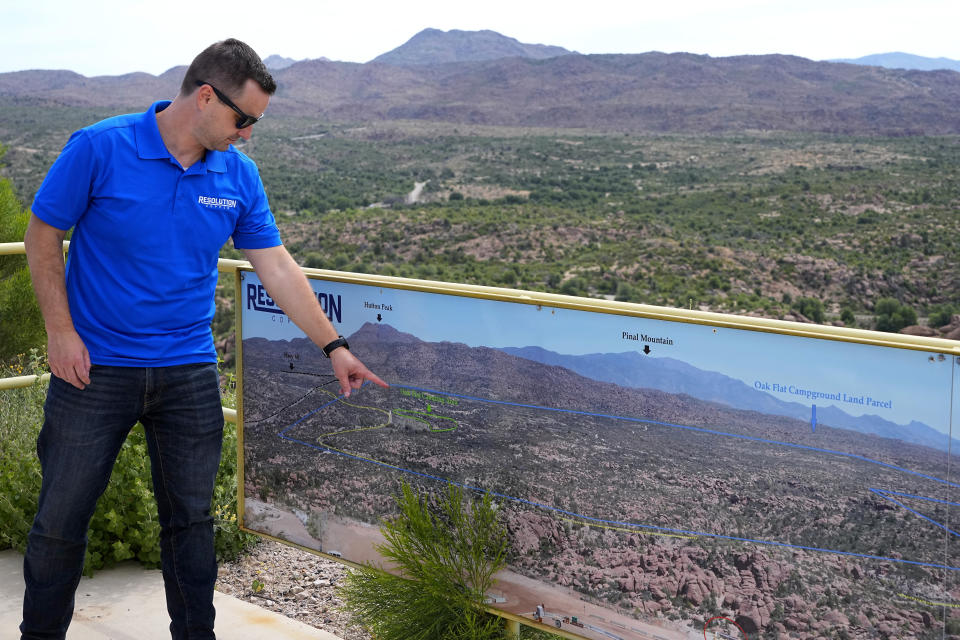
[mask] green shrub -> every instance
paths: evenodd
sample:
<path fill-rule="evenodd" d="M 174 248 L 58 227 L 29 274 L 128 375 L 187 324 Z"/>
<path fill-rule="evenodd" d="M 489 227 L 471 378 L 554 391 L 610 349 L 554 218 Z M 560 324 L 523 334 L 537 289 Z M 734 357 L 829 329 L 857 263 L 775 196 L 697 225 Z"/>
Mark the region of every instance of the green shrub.
<path fill-rule="evenodd" d="M 340 590 L 347 610 L 379 640 L 431 640 L 437 638 L 452 640 L 502 639 L 506 637 L 503 622 L 484 608 L 484 596 L 494 584 L 494 574 L 506 564 L 507 530 L 500 520 L 500 511 L 488 493 L 481 499 L 466 498 L 461 489 L 451 484 L 437 499 L 417 492 L 405 484 L 396 499 L 401 515 L 382 524 L 381 531 L 387 541 L 376 549 L 385 559 L 396 567 L 400 575 L 389 574 L 374 566 L 366 565 L 349 573 Z M 523 629 L 525 638 L 550 636 L 532 629 Z"/>
<path fill-rule="evenodd" d="M 799 313 L 816 323 L 822 323 L 824 319 L 824 306 L 822 301 L 816 298 L 807 297 L 803 297 L 796 300 L 793 306 Z"/>
<path fill-rule="evenodd" d="M 848 307 L 844 307 L 841 311 L 840 318 L 844 325 L 848 327 L 852 327 L 856 325 L 856 318 L 854 312 Z"/>
<path fill-rule="evenodd" d="M 562 283 L 559 292 L 562 294 L 574 296 L 579 296 L 583 297 L 587 295 L 587 287 L 588 285 L 585 279 L 581 277 L 574 277 Z"/>
<path fill-rule="evenodd" d="M 25 256 L 21 255 L 0 256 L 0 361 L 8 361 L 18 353 L 24 353 L 32 347 L 38 347 L 45 343 L 46 337 L 44 325 L 33 291 Z M 23 242 L 30 214 L 24 210 L 15 195 L 11 183 L 6 179 L 0 178 L 0 243 Z M 0 158 L 4 151 L 0 146 Z"/>
<path fill-rule="evenodd" d="M 897 332 L 905 327 L 917 324 L 917 315 L 915 311 L 907 305 L 902 304 L 897 300 L 893 298 L 882 298 L 875 305 L 876 322 L 875 327 L 878 331 Z"/>
<path fill-rule="evenodd" d="M 149 460 L 143 428 L 138 424 L 132 431 L 121 449 L 108 486 L 99 501 L 89 528 L 85 572 L 89 573 L 122 560 L 135 559 L 148 567 L 160 566 L 159 529 L 156 503 L 153 496 Z M 41 477 L 35 446 L 37 436 L 42 425 L 46 384 L 39 382 L 28 388 L 0 391 L 0 526 L 0 548 L 12 547 L 23 552 L 36 509 Z M 240 531 L 237 524 L 237 434 L 235 425 L 225 424 L 222 457 L 212 506 L 215 522 L 217 559 L 230 561 L 258 538 Z M 31 364 L 17 363 L 0 371 L 2 377 L 38 371 L 42 360 L 34 350 Z"/>
<path fill-rule="evenodd" d="M 41 480 L 39 464 L 36 457 L 36 438 L 43 419 L 42 408 L 45 396 L 46 385 L 38 382 L 30 387 L 0 391 L 0 549 L 12 547 L 23 550 L 36 508 L 36 501 L 39 494 Z M 32 363 L 22 353 L 12 365 L 0 367 L 0 378 L 33 374 L 39 367 L 35 350 Z"/>
<path fill-rule="evenodd" d="M 953 315 L 957 313 L 957 309 L 954 305 L 946 304 L 934 308 L 929 314 L 928 321 L 930 327 L 937 328 L 941 327 L 950 323 Z"/>
<path fill-rule="evenodd" d="M 632 301 L 634 297 L 634 292 L 632 287 L 628 283 L 620 282 L 617 286 L 615 297 L 615 300 L 620 301 Z"/>

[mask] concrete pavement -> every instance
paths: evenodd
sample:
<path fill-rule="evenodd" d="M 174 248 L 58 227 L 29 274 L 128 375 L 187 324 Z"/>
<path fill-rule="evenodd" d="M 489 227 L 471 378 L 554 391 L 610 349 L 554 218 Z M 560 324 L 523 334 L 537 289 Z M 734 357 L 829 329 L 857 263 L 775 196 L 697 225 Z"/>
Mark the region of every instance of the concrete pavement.
<path fill-rule="evenodd" d="M 134 563 L 125 563 L 113 568 L 97 572 L 92 579 L 84 577 L 78 587 L 73 621 L 67 635 L 67 640 L 169 640 L 169 619 L 166 612 L 162 578 L 159 570 L 146 570 Z M 217 611 L 216 630 L 218 640 L 340 640 L 337 636 L 218 592 L 214 596 Z M 0 551 L 0 639 L 18 639 L 23 596 L 22 555 L 12 550 Z"/>

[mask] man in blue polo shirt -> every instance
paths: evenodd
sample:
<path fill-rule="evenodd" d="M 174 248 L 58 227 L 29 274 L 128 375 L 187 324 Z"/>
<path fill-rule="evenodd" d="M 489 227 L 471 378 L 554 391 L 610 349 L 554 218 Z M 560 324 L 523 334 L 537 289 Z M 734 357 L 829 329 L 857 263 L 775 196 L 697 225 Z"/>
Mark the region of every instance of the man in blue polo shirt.
<path fill-rule="evenodd" d="M 255 51 L 233 39 L 211 45 L 191 63 L 175 100 L 154 103 L 145 113 L 111 118 L 74 133 L 38 190 L 25 242 L 34 287 L 46 324 L 51 377 L 38 449 L 44 480 L 24 562 L 25 595 L 22 640 L 63 639 L 73 613 L 74 595 L 82 570 L 88 524 L 98 498 L 105 488 L 121 444 L 137 420 L 145 426 L 161 529 L 162 569 L 173 640 L 214 638 L 213 590 L 217 573 L 210 506 L 220 455 L 223 422 L 216 359 L 211 332 L 219 250 L 229 238 L 249 259 L 273 299 L 330 359 L 345 396 L 368 380 L 387 386 L 355 358 L 323 312 L 304 275 L 283 246 L 255 164 L 231 145 L 240 138 L 248 139 L 277 87 Z M 62 257 L 62 242 L 68 229 L 74 228 L 66 268 Z"/>

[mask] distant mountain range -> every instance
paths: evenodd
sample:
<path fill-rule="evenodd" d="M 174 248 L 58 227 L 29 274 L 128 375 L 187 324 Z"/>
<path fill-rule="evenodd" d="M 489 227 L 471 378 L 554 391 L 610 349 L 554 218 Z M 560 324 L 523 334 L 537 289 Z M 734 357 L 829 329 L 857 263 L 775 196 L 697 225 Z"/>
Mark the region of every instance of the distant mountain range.
<path fill-rule="evenodd" d="M 493 32 L 445 32 L 426 30 L 396 49 L 366 64 L 313 60 L 294 62 L 277 56 L 268 58 L 280 88 L 269 106 L 271 116 L 299 116 L 337 122 L 404 120 L 532 127 L 576 127 L 602 130 L 660 132 L 798 131 L 854 135 L 960 135 L 960 74 L 950 71 L 919 71 L 813 61 L 793 56 L 771 55 L 718 58 L 688 54 L 580 55 L 561 48 L 525 44 Z M 176 95 L 185 68 L 177 67 L 157 76 L 141 73 L 90 78 L 67 71 L 26 71 L 0 74 L 0 112 L 4 101 L 32 105 L 99 107 L 115 110 L 139 110 L 155 100 Z"/>
<path fill-rule="evenodd" d="M 266 67 L 271 71 L 275 71 L 284 69 L 300 61 L 297 60 L 277 55 L 271 55 L 266 58 L 263 61 Z M 327 58 L 320 58 L 320 60 L 327 60 Z"/>
<path fill-rule="evenodd" d="M 563 367 L 589 378 L 632 388 L 650 388 L 674 394 L 685 394 L 701 400 L 720 403 L 734 408 L 810 421 L 812 409 L 799 403 L 782 401 L 769 394 L 755 389 L 741 381 L 719 373 L 699 369 L 681 361 L 669 358 L 656 358 L 635 352 L 596 354 L 577 356 L 559 354 L 533 346 L 519 348 L 502 348 L 505 353 L 551 365 Z M 817 406 L 817 423 L 949 451 L 950 437 L 921 422 L 913 421 L 906 425 L 899 425 L 875 415 L 852 416 L 832 406 Z M 953 439 L 953 448 L 960 446 L 960 441 Z"/>
<path fill-rule="evenodd" d="M 918 70 L 924 71 L 949 70 L 960 72 L 960 61 L 942 57 L 938 58 L 929 58 L 901 52 L 889 52 L 891 53 L 874 54 L 854 59 L 840 59 L 830 60 L 830 62 L 846 63 L 881 67 L 891 69 Z"/>
<path fill-rule="evenodd" d="M 444 31 L 427 27 L 400 46 L 375 58 L 370 62 L 398 65 L 420 65 L 486 61 L 513 57 L 539 60 L 577 53 L 558 46 L 522 43 L 515 39 L 490 30 L 472 31 L 454 30 Z M 889 52 L 869 55 L 853 59 L 832 59 L 825 62 L 844 63 L 893 69 L 930 71 L 939 70 L 960 71 L 960 61 L 946 58 L 930 58 L 902 52 Z M 269 61 L 275 58 L 292 63 L 290 59 L 272 55 L 266 62 L 271 66 Z M 282 67 L 274 63 L 277 69 Z"/>
<path fill-rule="evenodd" d="M 514 57 L 541 60 L 573 53 L 561 47 L 536 44 L 526 44 L 491 30 L 473 31 L 450 30 L 446 32 L 436 29 L 428 28 L 418 33 L 403 45 L 373 59 L 372 62 L 396 65 L 413 65 L 440 64 L 483 61 Z"/>

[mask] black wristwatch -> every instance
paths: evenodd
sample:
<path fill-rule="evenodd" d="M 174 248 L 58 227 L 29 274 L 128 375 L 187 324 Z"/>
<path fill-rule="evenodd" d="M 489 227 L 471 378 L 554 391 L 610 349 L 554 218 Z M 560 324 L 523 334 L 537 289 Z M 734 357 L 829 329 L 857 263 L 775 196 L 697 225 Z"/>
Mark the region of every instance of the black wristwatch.
<path fill-rule="evenodd" d="M 322 348 L 325 357 L 330 358 L 330 354 L 337 348 L 343 347 L 349 350 L 349 346 L 347 340 L 341 335 L 337 339 L 332 341 Z"/>

